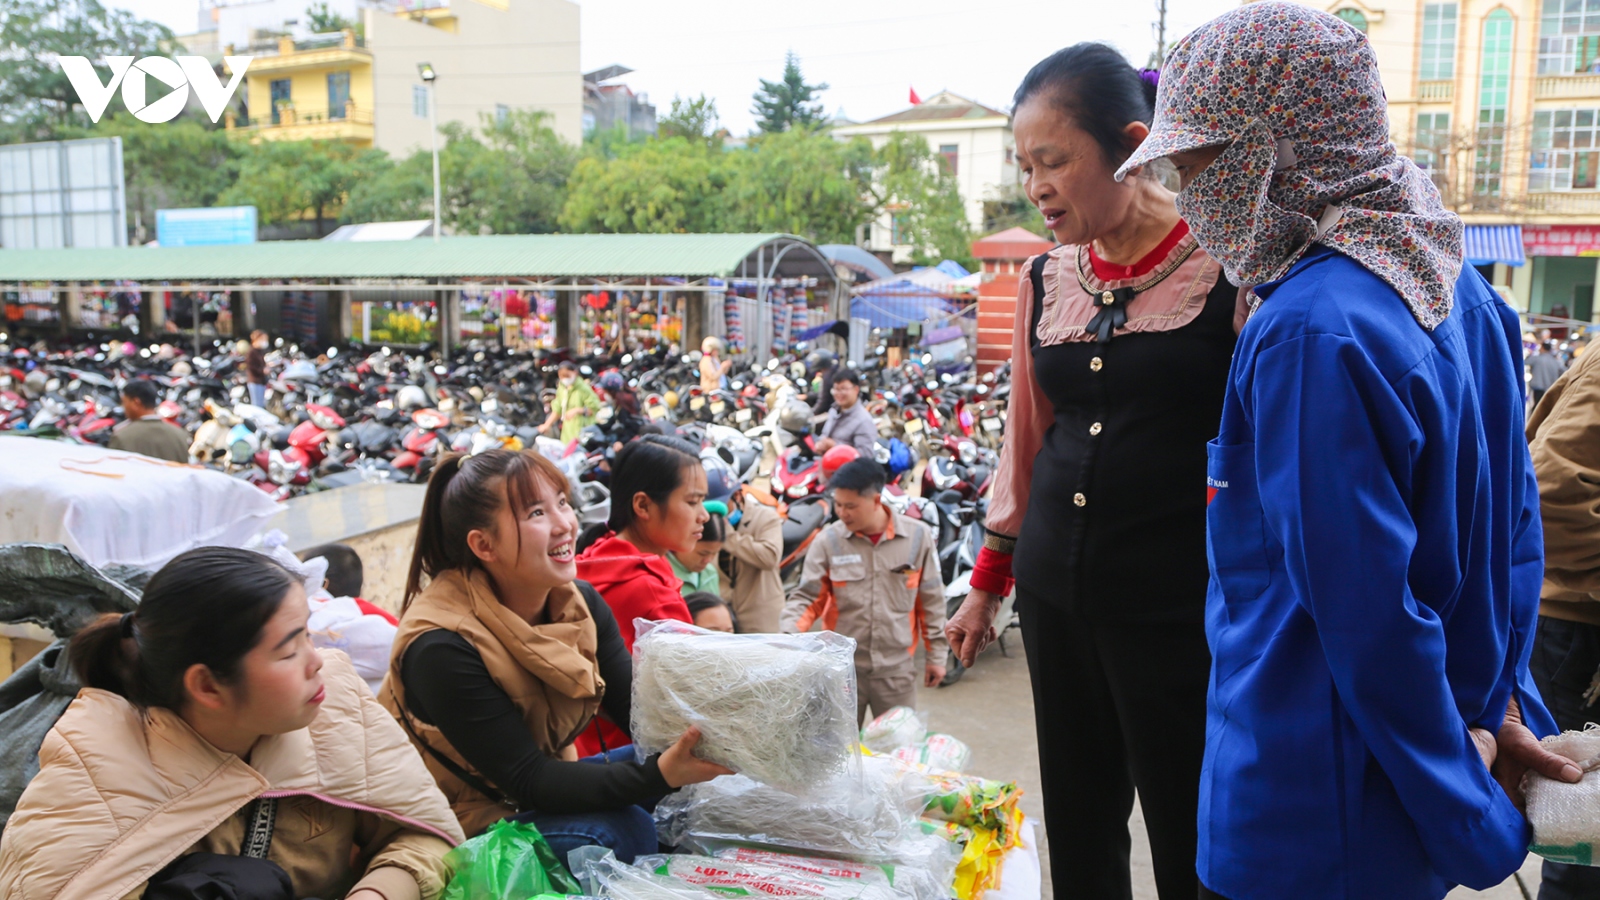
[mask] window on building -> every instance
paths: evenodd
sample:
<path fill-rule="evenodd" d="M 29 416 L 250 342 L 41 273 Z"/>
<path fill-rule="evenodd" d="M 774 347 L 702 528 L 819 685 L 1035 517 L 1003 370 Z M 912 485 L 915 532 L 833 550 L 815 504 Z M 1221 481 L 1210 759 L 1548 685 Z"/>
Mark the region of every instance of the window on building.
<path fill-rule="evenodd" d="M 1352 8 L 1343 8 L 1336 11 L 1335 15 L 1365 34 L 1368 30 L 1368 21 L 1365 15 L 1359 10 Z"/>
<path fill-rule="evenodd" d="M 424 85 L 413 85 L 413 116 L 424 119 L 429 118 L 428 88 Z"/>
<path fill-rule="evenodd" d="M 328 73 L 327 77 L 328 113 L 328 119 L 345 119 L 348 102 L 350 98 L 350 71 L 345 71 Z"/>
<path fill-rule="evenodd" d="M 495 118 L 497 123 L 505 123 L 509 117 L 510 110 L 508 105 L 504 104 L 496 104 L 495 111 Z"/>
<path fill-rule="evenodd" d="M 959 146 L 955 144 L 943 144 L 939 146 L 939 155 L 943 158 L 945 169 L 949 174 L 954 175 L 958 173 Z"/>
<path fill-rule="evenodd" d="M 1600 70 L 1600 3 L 1595 0 L 1544 0 L 1541 21 L 1537 72 L 1541 74 L 1570 74 Z"/>
<path fill-rule="evenodd" d="M 1445 112 L 1418 113 L 1415 133 L 1413 158 L 1419 167 L 1426 171 L 1443 194 L 1447 185 L 1447 169 L 1451 145 L 1450 114 Z"/>
<path fill-rule="evenodd" d="M 1474 193 L 1480 195 L 1498 195 L 1501 190 L 1509 104 L 1510 77 L 1514 23 L 1509 12 L 1500 8 L 1493 11 L 1484 19 L 1477 120 L 1477 146 L 1474 173 Z"/>
<path fill-rule="evenodd" d="M 896 245 L 910 244 L 909 223 L 905 213 L 893 213 L 891 217 L 891 244 Z"/>
<path fill-rule="evenodd" d="M 1421 62 L 1420 77 L 1422 81 L 1446 81 L 1454 79 L 1454 62 L 1456 42 L 1458 8 L 1456 3 L 1427 3 L 1424 7 L 1424 17 L 1421 50 Z"/>
<path fill-rule="evenodd" d="M 274 126 L 281 123 L 281 105 L 285 105 L 291 102 L 291 79 L 278 79 L 270 81 L 271 122 Z"/>
<path fill-rule="evenodd" d="M 1542 110 L 1535 112 L 1532 128 L 1529 191 L 1593 190 L 1600 186 L 1600 129 L 1600 110 L 1592 109 Z"/>

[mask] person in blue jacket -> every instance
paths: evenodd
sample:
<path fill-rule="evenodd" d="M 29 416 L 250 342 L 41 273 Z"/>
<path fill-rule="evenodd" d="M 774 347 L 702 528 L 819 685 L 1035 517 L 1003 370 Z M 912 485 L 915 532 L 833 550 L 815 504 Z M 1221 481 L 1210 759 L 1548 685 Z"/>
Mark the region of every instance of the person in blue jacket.
<path fill-rule="evenodd" d="M 1516 785 L 1527 766 L 1575 782 L 1578 767 L 1539 749 L 1534 737 L 1555 729 L 1527 671 L 1543 569 L 1538 494 L 1523 429 L 1521 355 L 1516 315 L 1474 270 L 1462 267 L 1462 227 L 1425 174 L 1394 152 L 1375 58 L 1364 35 L 1335 17 L 1290 3 L 1260 1 L 1224 15 L 1189 35 L 1165 63 L 1152 132 L 1122 170 L 1168 156 L 1184 182 L 1177 209 L 1233 283 L 1256 286 L 1229 373 L 1219 434 L 1209 447 L 1207 636 L 1213 654 L 1199 810 L 1198 872 L 1204 897 L 1256 900 L 1440 899 L 1456 884 L 1488 889 L 1520 867 L 1531 839 Z"/>

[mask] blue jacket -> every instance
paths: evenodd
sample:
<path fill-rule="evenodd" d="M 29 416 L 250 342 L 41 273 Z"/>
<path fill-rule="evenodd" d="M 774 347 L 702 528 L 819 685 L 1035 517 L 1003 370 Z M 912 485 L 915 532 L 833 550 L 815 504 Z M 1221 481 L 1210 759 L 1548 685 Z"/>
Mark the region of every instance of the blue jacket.
<path fill-rule="evenodd" d="M 1531 837 L 1530 828 L 1479 760 L 1467 726 L 1497 729 L 1514 690 L 1536 734 L 1555 730 L 1527 671 L 1543 570 L 1537 484 L 1524 438 L 1520 342 L 1516 316 L 1470 266 L 1461 273 L 1449 319 L 1430 334 L 1419 326 L 1395 290 L 1350 258 L 1318 246 L 1282 279 L 1256 289 L 1266 299 L 1240 335 L 1229 378 L 1219 437 L 1209 445 L 1207 632 L 1213 655 L 1199 812 L 1198 874 L 1209 889 L 1235 900 L 1436 900 L 1458 883 L 1483 890 L 1519 868 Z"/>

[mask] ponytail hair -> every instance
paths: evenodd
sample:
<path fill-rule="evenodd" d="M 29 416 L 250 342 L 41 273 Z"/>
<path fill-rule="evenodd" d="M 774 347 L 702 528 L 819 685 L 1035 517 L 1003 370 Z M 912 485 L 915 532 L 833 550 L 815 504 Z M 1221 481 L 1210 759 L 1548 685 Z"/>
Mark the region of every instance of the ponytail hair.
<path fill-rule="evenodd" d="M 445 457 L 434 467 L 428 482 L 402 605 L 402 612 L 422 589 L 424 577 L 431 579 L 450 569 L 473 569 L 481 564 L 466 542 L 473 530 L 492 530 L 499 510 L 508 503 L 516 515 L 532 506 L 537 495 L 536 479 L 542 479 L 571 500 L 569 479 L 553 462 L 533 450 L 494 449 L 474 455 L 452 454 Z"/>
<path fill-rule="evenodd" d="M 1148 125 L 1152 122 L 1157 91 L 1158 74 L 1152 70 L 1135 70 L 1117 49 L 1103 43 L 1083 42 L 1060 50 L 1041 61 L 1028 72 L 1014 95 L 1013 109 L 1037 95 L 1043 95 L 1099 145 L 1107 162 L 1114 168 L 1130 157 L 1135 147 L 1129 146 L 1124 129 L 1135 120 Z"/>
<path fill-rule="evenodd" d="M 220 682 L 231 683 L 239 676 L 242 659 L 260 640 L 263 628 L 276 613 L 299 578 L 273 559 L 253 551 L 224 547 L 205 547 L 186 552 L 171 560 L 151 578 L 134 613 L 101 615 L 73 637 L 68 644 L 68 660 L 83 685 L 119 694 L 139 706 L 180 710 L 185 698 L 183 682 L 185 673 L 195 664 L 205 665 Z"/>
<path fill-rule="evenodd" d="M 616 459 L 610 481 L 612 500 L 608 525 L 613 532 L 621 532 L 634 521 L 633 498 L 642 491 L 653 503 L 662 504 L 684 483 L 684 473 L 692 466 L 702 466 L 695 446 L 681 438 L 655 434 L 642 436 L 624 447 Z"/>
<path fill-rule="evenodd" d="M 727 530 L 727 520 L 725 514 L 716 510 L 710 509 L 708 504 L 708 510 L 709 517 L 703 526 L 701 541 L 725 542 Z"/>

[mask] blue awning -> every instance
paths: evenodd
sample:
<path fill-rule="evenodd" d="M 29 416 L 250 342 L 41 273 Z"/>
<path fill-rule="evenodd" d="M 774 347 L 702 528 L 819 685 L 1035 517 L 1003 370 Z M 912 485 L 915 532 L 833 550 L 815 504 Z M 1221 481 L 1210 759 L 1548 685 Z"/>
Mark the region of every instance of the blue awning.
<path fill-rule="evenodd" d="M 1484 265 L 1496 263 L 1504 263 L 1511 266 L 1523 266 L 1525 262 L 1521 225 L 1466 225 L 1464 237 L 1465 260 L 1470 265 Z"/>

